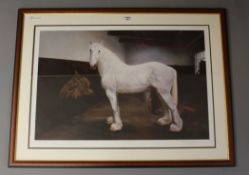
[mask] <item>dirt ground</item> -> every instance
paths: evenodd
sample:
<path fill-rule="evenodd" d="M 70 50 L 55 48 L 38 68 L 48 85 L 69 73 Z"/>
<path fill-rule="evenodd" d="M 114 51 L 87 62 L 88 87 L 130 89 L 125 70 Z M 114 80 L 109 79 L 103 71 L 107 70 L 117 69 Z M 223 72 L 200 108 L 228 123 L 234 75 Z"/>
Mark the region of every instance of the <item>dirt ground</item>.
<path fill-rule="evenodd" d="M 104 93 L 100 85 L 99 77 L 88 77 L 91 82 L 91 87 L 95 93 L 91 95 L 74 99 L 66 98 L 62 98 L 58 95 L 61 87 L 71 78 L 70 77 L 39 77 L 38 83 L 37 100 L 36 127 L 35 135 L 37 140 L 128 140 L 179 139 L 205 139 L 209 138 L 208 125 L 208 115 L 206 94 L 205 75 L 194 76 L 193 74 L 189 75 L 184 74 L 178 76 L 179 103 L 178 107 L 181 116 L 184 122 L 184 126 L 182 131 L 178 133 L 173 133 L 169 131 L 169 126 L 158 126 L 155 121 L 163 114 L 156 110 L 149 112 L 144 99 L 143 94 L 125 94 L 119 95 L 119 101 L 121 114 L 124 124 L 123 130 L 116 132 L 110 132 L 108 123 L 106 125 L 106 118 L 113 114 L 109 102 Z"/>

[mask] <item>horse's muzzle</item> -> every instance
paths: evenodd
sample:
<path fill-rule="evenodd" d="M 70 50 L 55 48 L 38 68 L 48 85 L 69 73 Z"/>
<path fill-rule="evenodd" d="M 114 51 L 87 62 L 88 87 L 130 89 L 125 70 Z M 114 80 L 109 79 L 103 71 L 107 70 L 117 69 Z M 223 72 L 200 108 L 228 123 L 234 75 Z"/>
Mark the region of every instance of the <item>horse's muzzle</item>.
<path fill-rule="evenodd" d="M 96 64 L 91 66 L 90 66 L 92 70 L 96 70 L 97 69 L 97 65 Z"/>

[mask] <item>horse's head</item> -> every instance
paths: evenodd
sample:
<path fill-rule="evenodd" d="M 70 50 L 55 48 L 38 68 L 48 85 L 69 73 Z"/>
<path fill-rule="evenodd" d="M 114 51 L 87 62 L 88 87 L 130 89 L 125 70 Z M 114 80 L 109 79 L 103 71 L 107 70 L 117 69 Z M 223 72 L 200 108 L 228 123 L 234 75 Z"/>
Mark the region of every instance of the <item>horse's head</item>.
<path fill-rule="evenodd" d="M 101 55 L 101 48 L 102 48 L 100 43 L 92 42 L 91 41 L 89 48 L 90 56 L 89 60 L 90 66 L 94 69 L 96 69 L 99 59 Z"/>

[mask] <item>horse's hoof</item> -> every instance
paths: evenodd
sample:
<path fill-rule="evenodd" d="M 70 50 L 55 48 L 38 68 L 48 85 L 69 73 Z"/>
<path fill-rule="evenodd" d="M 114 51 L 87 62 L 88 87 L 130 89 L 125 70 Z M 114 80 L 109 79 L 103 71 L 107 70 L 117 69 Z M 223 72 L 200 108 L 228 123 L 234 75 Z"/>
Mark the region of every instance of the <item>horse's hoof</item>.
<path fill-rule="evenodd" d="M 169 117 L 162 117 L 158 119 L 157 122 L 158 125 L 162 126 L 170 124 L 172 121 Z"/>
<path fill-rule="evenodd" d="M 110 130 L 114 132 L 116 132 L 122 130 L 123 125 L 118 123 L 112 123 L 110 127 Z"/>
<path fill-rule="evenodd" d="M 106 123 L 110 125 L 111 124 L 112 124 L 114 120 L 113 121 L 113 116 L 109 116 L 106 120 Z"/>
<path fill-rule="evenodd" d="M 182 126 L 178 126 L 175 124 L 171 124 L 170 127 L 170 131 L 173 132 L 180 132 L 182 130 Z"/>

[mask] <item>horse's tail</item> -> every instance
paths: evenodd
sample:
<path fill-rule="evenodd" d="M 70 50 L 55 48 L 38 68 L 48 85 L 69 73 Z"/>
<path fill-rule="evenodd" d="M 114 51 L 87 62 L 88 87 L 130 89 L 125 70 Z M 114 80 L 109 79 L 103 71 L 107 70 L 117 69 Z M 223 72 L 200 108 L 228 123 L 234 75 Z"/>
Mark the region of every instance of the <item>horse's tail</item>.
<path fill-rule="evenodd" d="M 178 105 L 178 92 L 177 77 L 177 73 L 175 70 L 174 72 L 173 85 L 172 86 L 171 93 L 175 104 Z"/>

